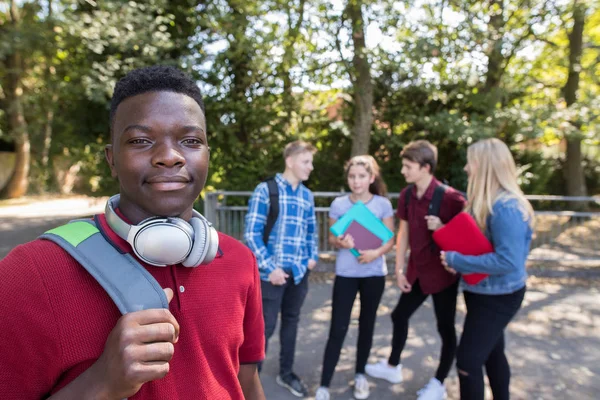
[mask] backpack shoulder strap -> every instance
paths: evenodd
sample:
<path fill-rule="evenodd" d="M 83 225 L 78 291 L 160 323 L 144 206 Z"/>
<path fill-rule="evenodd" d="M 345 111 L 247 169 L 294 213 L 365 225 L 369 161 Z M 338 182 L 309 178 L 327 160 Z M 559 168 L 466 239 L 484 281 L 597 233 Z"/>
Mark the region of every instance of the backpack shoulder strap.
<path fill-rule="evenodd" d="M 122 254 L 105 239 L 93 220 L 75 220 L 46 232 L 39 238 L 49 240 L 59 245 L 84 267 L 97 281 L 105 289 L 123 315 L 130 312 L 154 308 L 168 308 L 168 301 L 162 288 L 150 273 L 130 254 Z"/>
<path fill-rule="evenodd" d="M 443 200 L 444 194 L 447 190 L 448 186 L 444 184 L 439 184 L 434 190 L 430 204 L 428 210 L 428 215 L 438 216 L 441 208 L 441 204 Z"/>
<path fill-rule="evenodd" d="M 265 227 L 263 234 L 263 242 L 267 245 L 270 234 L 277 220 L 279 213 L 279 188 L 275 177 L 272 177 L 265 180 L 267 184 L 269 192 L 269 196 L 270 204 L 269 210 Z"/>
<path fill-rule="evenodd" d="M 431 202 L 430 202 L 427 215 L 438 216 L 439 218 L 439 213 L 441 208 L 441 204 L 443 200 L 444 194 L 447 190 L 448 186 L 442 183 L 436 187 L 435 187 Z M 440 253 L 439 252 L 439 248 L 434 241 L 432 236 L 431 243 L 431 251 L 436 254 Z"/>
<path fill-rule="evenodd" d="M 406 189 L 404 197 L 404 202 L 405 212 L 408 218 L 409 205 L 411 197 L 413 197 L 411 195 L 413 190 L 414 184 L 409 184 Z"/>

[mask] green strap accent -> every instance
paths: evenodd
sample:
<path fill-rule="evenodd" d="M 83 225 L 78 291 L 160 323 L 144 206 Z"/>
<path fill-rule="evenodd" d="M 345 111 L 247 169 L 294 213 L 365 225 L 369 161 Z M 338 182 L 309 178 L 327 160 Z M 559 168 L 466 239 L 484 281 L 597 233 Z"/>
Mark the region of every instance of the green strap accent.
<path fill-rule="evenodd" d="M 76 221 L 53 229 L 46 232 L 46 234 L 53 234 L 58 236 L 64 239 L 70 244 L 75 247 L 76 247 L 82 242 L 87 239 L 94 234 L 100 231 L 93 225 L 87 222 L 81 221 Z"/>

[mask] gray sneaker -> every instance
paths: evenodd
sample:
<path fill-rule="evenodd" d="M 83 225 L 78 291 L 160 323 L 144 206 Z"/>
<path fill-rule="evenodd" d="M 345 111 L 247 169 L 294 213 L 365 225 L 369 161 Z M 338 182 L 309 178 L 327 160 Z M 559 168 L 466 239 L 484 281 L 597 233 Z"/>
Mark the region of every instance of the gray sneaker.
<path fill-rule="evenodd" d="M 291 374 L 284 376 L 278 375 L 276 379 L 277 384 L 289 390 L 294 396 L 299 397 L 305 397 L 308 395 L 308 391 L 306 387 L 297 375 L 293 373 L 289 373 Z"/>

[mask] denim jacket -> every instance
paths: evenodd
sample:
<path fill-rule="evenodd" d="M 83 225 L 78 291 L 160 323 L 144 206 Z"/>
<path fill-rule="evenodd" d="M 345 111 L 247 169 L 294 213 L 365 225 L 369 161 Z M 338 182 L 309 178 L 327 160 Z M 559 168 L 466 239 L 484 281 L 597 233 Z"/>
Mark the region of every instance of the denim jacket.
<path fill-rule="evenodd" d="M 446 253 L 447 264 L 459 273 L 463 274 L 474 273 L 485 273 L 490 275 L 476 285 L 469 285 L 461 281 L 463 290 L 475 293 L 493 295 L 507 294 L 512 293 L 524 287 L 527 279 L 526 264 L 532 237 L 532 231 L 528 220 L 524 220 L 524 215 L 517 198 L 501 197 L 493 204 L 493 213 L 488 216 L 487 222 L 486 235 L 494 247 L 494 252 L 477 256 L 470 256 L 450 251 Z"/>

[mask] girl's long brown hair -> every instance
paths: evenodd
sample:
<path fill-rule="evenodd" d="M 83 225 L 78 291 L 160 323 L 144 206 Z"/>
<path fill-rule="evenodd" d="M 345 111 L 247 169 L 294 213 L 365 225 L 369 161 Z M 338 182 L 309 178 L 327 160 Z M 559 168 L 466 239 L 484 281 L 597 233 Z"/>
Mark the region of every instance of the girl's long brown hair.
<path fill-rule="evenodd" d="M 345 175 L 347 179 L 349 171 L 352 166 L 358 165 L 362 166 L 366 169 L 368 173 L 375 177 L 374 181 L 369 187 L 369 192 L 376 195 L 383 196 L 387 196 L 387 186 L 384 181 L 381 175 L 379 165 L 373 157 L 369 155 L 361 155 L 352 157 L 346 164 L 345 167 Z"/>

